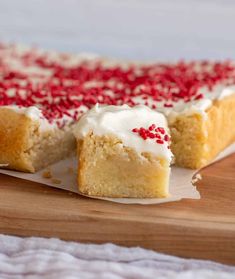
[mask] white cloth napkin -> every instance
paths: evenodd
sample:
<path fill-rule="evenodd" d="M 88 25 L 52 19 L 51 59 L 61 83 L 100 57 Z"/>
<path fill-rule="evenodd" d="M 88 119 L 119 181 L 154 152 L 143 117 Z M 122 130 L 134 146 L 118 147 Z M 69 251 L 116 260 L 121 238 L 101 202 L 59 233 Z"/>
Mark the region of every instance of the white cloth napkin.
<path fill-rule="evenodd" d="M 168 278 L 187 279 L 195 278 L 206 279 L 231 279 L 235 278 L 235 267 L 220 264 L 209 261 L 205 261 L 179 258 L 162 254 L 136 247 L 134 248 L 126 248 L 110 244 L 97 245 L 91 244 L 83 244 L 71 242 L 66 242 L 56 239 L 34 238 L 23 238 L 4 235 L 0 235 L 0 279 L 6 279 L 33 278 L 64 279 L 83 278 L 87 279 L 96 278 L 106 279 L 135 278 L 142 278 L 146 279 L 151 278 L 164 279 Z"/>

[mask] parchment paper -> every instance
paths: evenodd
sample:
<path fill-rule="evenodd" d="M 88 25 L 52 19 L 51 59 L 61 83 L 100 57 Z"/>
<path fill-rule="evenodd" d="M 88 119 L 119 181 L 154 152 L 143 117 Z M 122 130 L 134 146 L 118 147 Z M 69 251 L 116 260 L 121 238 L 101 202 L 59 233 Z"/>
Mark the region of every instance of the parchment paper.
<path fill-rule="evenodd" d="M 0 173 L 24 179 L 31 181 L 38 182 L 50 186 L 80 194 L 77 187 L 77 161 L 76 157 L 70 157 L 36 173 L 32 174 L 2 169 L 0 169 Z M 200 199 L 200 195 L 193 183 L 200 179 L 199 170 L 191 170 L 177 167 L 173 166 L 170 179 L 170 191 L 171 195 L 167 198 L 142 199 L 130 198 L 109 198 L 89 197 L 92 198 L 106 200 L 119 203 L 132 204 L 157 204 L 174 201 L 178 201 L 184 198 L 193 199 Z M 221 159 L 235 152 L 235 143 L 226 148 L 223 152 L 222 151 L 219 155 L 212 163 Z M 45 178 L 46 174 L 51 174 L 51 177 Z"/>

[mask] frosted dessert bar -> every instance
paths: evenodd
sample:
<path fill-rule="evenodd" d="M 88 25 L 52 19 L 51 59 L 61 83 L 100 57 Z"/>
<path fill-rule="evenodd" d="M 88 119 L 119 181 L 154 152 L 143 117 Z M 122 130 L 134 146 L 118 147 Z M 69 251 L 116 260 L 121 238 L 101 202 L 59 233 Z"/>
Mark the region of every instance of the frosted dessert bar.
<path fill-rule="evenodd" d="M 202 61 L 147 64 L 125 63 L 92 55 L 72 55 L 13 45 L 2 45 L 0 47 L 0 164 L 7 164 L 7 168 L 30 172 L 34 172 L 69 155 L 76 147 L 76 141 L 72 133 L 73 127 L 83 114 L 88 111 L 96 104 L 120 106 L 126 104 L 131 107 L 142 104 L 147 106 L 153 110 L 163 113 L 167 119 L 171 135 L 171 149 L 175 157 L 175 163 L 179 166 L 196 169 L 204 166 L 216 157 L 221 151 L 235 140 L 235 66 L 233 61 Z"/>
<path fill-rule="evenodd" d="M 163 198 L 169 195 L 169 187 L 170 165 L 172 158 L 172 154 L 169 148 L 169 144 L 170 138 L 166 119 L 163 114 L 156 112 L 145 106 L 141 105 L 132 108 L 126 105 L 118 106 L 107 106 L 101 107 L 97 105 L 95 107 L 83 115 L 75 128 L 75 134 L 78 146 L 78 186 L 81 193 L 91 196 L 111 197 L 146 198 Z"/>

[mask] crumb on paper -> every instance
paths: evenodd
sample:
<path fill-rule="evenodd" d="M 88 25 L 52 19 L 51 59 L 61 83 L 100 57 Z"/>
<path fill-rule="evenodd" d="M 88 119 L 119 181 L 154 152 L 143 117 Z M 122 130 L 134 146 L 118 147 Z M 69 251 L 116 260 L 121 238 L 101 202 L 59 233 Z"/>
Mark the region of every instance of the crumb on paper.
<path fill-rule="evenodd" d="M 48 178 L 46 179 L 52 178 L 52 175 L 50 170 L 49 169 L 45 171 L 44 171 L 42 175 L 43 178 Z"/>
<path fill-rule="evenodd" d="M 202 179 L 202 175 L 199 173 L 198 173 L 192 178 L 192 182 L 193 184 Z"/>
<path fill-rule="evenodd" d="M 70 174 L 74 174 L 74 168 L 72 167 L 68 167 L 67 170 L 68 173 Z"/>
<path fill-rule="evenodd" d="M 61 184 L 61 180 L 54 178 L 51 179 L 52 183 L 57 184 Z"/>
<path fill-rule="evenodd" d="M 2 163 L 4 164 L 2 164 L 1 162 L 0 167 L 7 167 L 9 165 L 7 164 Z"/>

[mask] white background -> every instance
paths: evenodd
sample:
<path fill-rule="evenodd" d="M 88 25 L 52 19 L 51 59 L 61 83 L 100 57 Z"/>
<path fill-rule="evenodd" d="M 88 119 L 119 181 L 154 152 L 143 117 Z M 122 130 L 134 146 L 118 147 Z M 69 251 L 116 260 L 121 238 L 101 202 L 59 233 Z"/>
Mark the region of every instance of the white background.
<path fill-rule="evenodd" d="M 25 0 L 0 0 L 0 40 L 37 44 L 45 48 L 49 48 L 76 52 L 81 51 L 90 51 L 111 56 L 145 60 L 153 59 L 204 58 L 235 58 L 235 0 L 127 0 Z"/>

